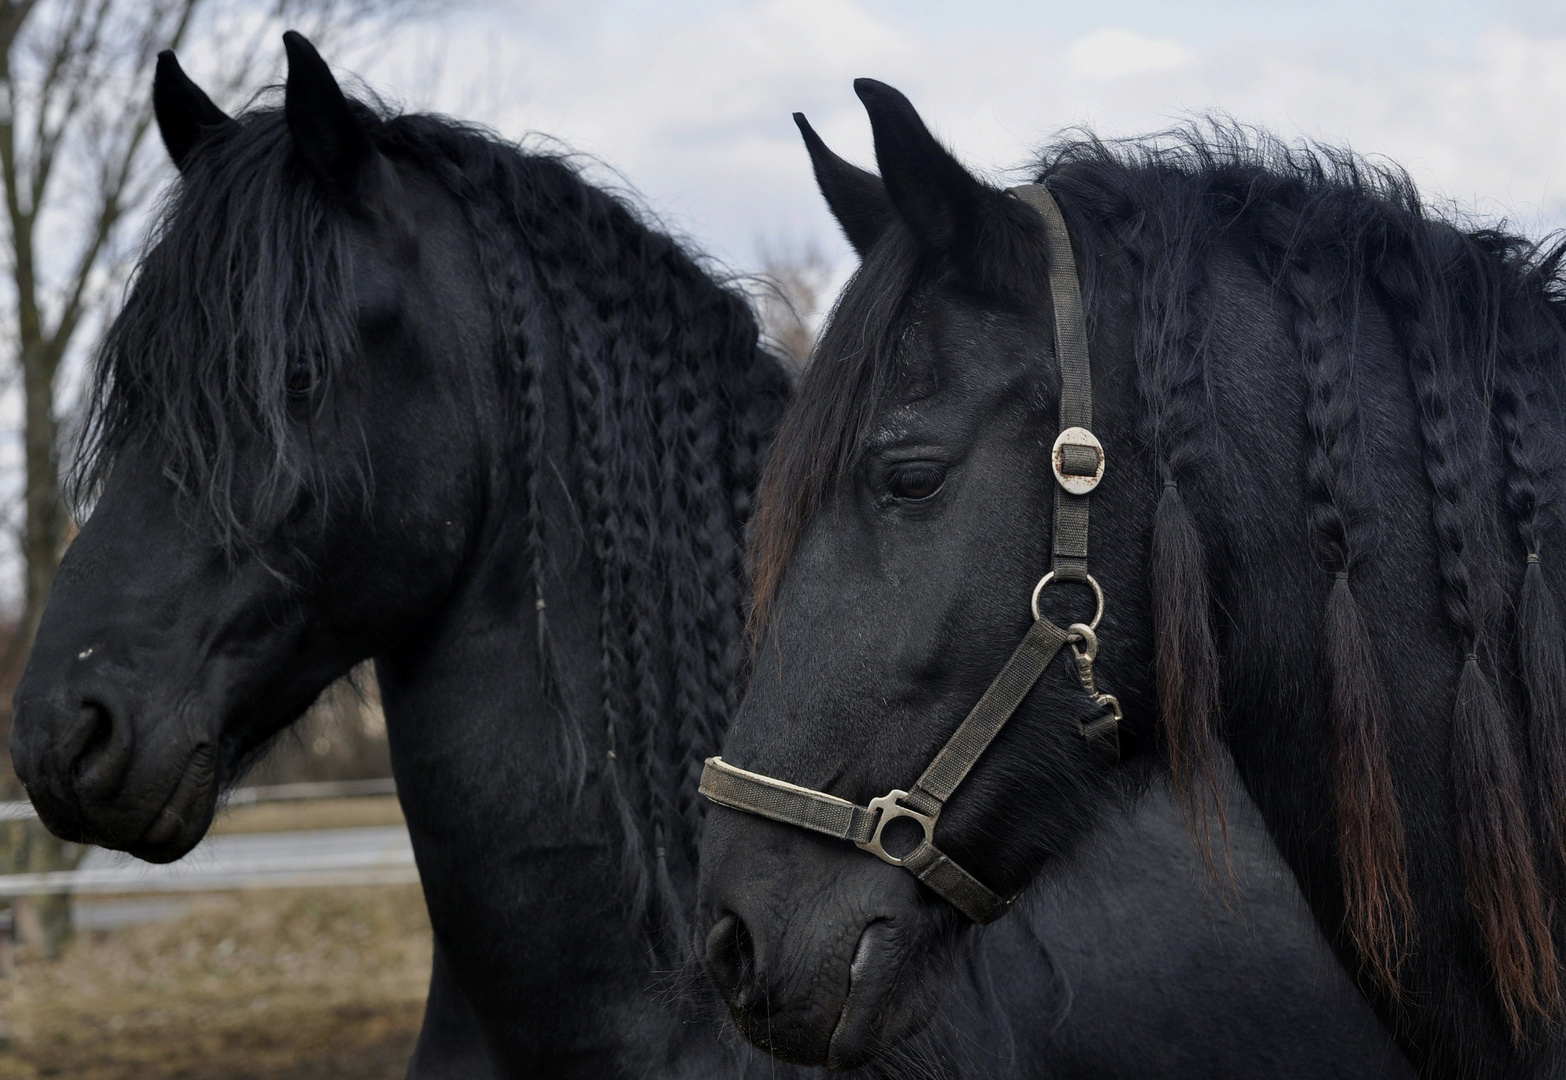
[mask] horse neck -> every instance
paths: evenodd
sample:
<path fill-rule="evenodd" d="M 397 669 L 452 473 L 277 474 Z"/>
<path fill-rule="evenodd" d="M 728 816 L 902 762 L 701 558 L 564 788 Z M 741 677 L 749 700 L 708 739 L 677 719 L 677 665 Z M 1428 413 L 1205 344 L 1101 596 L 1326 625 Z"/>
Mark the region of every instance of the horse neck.
<path fill-rule="evenodd" d="M 495 486 L 482 546 L 449 603 L 393 653 L 379 659 L 393 758 L 438 936 L 452 935 L 453 964 L 500 995 L 554 995 L 587 1018 L 618 996 L 630 1010 L 645 1008 L 652 940 L 626 911 L 662 890 L 686 904 L 694 886 L 695 825 L 678 804 L 659 824 L 667 858 L 653 859 L 641 791 L 682 778 L 648 771 L 647 755 L 693 756 L 699 748 L 683 746 L 678 710 L 690 708 L 675 669 L 657 620 L 669 597 L 686 606 L 733 607 L 728 626 L 738 636 L 740 591 L 737 535 L 723 551 L 690 530 L 630 540 L 649 548 L 656 564 L 629 576 L 623 550 L 605 547 L 601 514 L 606 498 L 603 453 L 653 453 L 592 426 L 560 354 L 545 366 L 542 496 L 532 499 L 522 470 L 531 433 L 517 426 L 496 450 Z M 787 392 L 782 369 L 739 328 L 717 327 L 707 335 L 730 351 L 692 354 L 694 362 L 728 367 L 732 406 L 707 418 L 717 431 L 705 464 L 719 480 L 704 487 L 705 499 L 679 508 L 694 521 L 737 522 L 745 510 L 767 434 Z M 530 535 L 543 536 L 545 573 L 541 597 L 527 553 Z M 611 912 L 595 920 L 590 942 L 582 938 L 582 910 Z M 645 511 L 657 525 L 658 508 L 620 505 L 620 511 Z M 490 943 L 465 957 L 462 942 Z M 628 861 L 640 857 L 646 868 L 626 874 Z M 696 545 L 678 559 L 669 544 Z M 709 638 L 694 642 L 699 650 L 723 645 Z M 696 386 L 712 384 L 696 370 Z"/>
<path fill-rule="evenodd" d="M 544 694 L 532 584 L 522 552 L 526 523 L 521 499 L 498 498 L 486 543 L 448 604 L 395 650 L 377 659 L 393 763 L 436 939 L 455 981 L 485 1021 L 486 1033 L 512 1067 L 555 1075 L 658 1075 L 657 1063 L 679 1057 L 676 1040 L 712 1035 L 703 1025 L 680 1026 L 678 1011 L 646 991 L 660 978 L 644 930 L 628 918 L 620 837 L 601 769 L 607 750 L 601 711 L 599 574 L 593 560 L 561 539 L 548 622 L 566 716 Z M 565 539 L 576 527 L 566 499 L 551 502 L 552 533 Z"/>

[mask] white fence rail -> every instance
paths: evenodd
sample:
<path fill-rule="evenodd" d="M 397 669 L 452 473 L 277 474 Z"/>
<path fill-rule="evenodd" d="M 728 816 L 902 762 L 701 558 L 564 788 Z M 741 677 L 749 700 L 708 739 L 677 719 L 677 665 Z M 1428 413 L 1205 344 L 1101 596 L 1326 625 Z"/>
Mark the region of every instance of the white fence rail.
<path fill-rule="evenodd" d="M 181 892 L 280 887 L 328 887 L 417 883 L 418 878 L 406 826 L 387 826 L 210 836 L 178 862 L 156 865 L 103 849 L 91 849 L 75 870 L 35 873 L 0 874 L 0 898 L 58 892 L 128 894 Z M 228 807 L 265 802 L 395 794 L 393 781 L 383 780 L 293 784 L 237 789 L 224 800 Z M 34 816 L 28 803 L 0 803 L 0 821 Z"/>
<path fill-rule="evenodd" d="M 266 802 L 307 800 L 329 798 L 390 795 L 396 793 L 395 782 L 390 777 L 364 780 L 296 783 L 234 789 L 223 798 L 222 806 L 231 807 Z M 37 818 L 37 812 L 28 800 L 0 802 L 0 822 Z"/>
<path fill-rule="evenodd" d="M 156 866 L 99 848 L 89 851 L 77 870 L 0 875 L 0 897 L 56 892 L 134 894 L 284 887 L 402 884 L 418 882 L 411 844 L 405 826 L 392 826 L 210 836 L 180 861 Z"/>

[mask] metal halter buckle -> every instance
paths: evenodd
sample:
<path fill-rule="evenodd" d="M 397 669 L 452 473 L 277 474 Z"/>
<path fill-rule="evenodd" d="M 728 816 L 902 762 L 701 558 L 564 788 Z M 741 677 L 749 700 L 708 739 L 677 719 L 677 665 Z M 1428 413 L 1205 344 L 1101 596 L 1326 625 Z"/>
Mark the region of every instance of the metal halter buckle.
<path fill-rule="evenodd" d="M 939 814 L 939 810 L 934 814 L 925 814 L 902 805 L 900 800 L 908 797 L 908 791 L 895 789 L 886 795 L 870 800 L 866 807 L 872 812 L 879 812 L 874 832 L 868 842 L 855 842 L 860 849 L 875 855 L 888 864 L 900 867 L 905 865 L 907 855 L 899 857 L 887 852 L 881 841 L 883 831 L 889 822 L 901 818 L 910 818 L 922 826 L 925 844 L 934 845 L 934 830 Z"/>
<path fill-rule="evenodd" d="M 1061 431 L 1053 445 L 1050 459 L 1056 480 L 1063 489 L 1072 495 L 1086 495 L 1096 488 L 1104 475 L 1106 456 L 1100 440 L 1087 428 L 1072 426 Z M 1095 459 L 1092 473 L 1083 473 L 1081 454 L 1070 454 L 1070 451 L 1089 451 Z"/>

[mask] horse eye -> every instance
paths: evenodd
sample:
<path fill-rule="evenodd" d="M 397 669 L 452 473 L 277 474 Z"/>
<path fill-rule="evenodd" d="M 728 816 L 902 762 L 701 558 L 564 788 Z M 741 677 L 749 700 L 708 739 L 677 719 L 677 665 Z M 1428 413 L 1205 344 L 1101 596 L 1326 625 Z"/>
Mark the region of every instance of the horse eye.
<path fill-rule="evenodd" d="M 940 490 L 945 478 L 945 470 L 942 466 L 926 463 L 918 463 L 900 467 L 891 473 L 888 484 L 890 492 L 897 499 L 909 501 L 920 501 L 930 498 Z"/>
<path fill-rule="evenodd" d="M 290 398 L 300 399 L 310 397 L 314 390 L 316 381 L 316 365 L 308 358 L 298 358 L 290 361 L 285 372 L 285 391 Z"/>

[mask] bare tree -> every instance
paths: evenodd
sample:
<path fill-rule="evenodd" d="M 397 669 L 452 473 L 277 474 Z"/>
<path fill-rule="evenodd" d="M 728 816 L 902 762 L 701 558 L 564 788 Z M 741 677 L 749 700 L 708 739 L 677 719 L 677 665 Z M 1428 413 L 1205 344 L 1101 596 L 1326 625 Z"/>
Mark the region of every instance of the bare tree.
<path fill-rule="evenodd" d="M 378 31 L 418 5 L 414 0 L 166 0 L 0 0 L 0 184 L 4 191 L 0 327 L 0 392 L 21 405 L 22 514 L 16 525 L 24 577 L 19 620 L 0 664 L 0 749 L 8 743 L 10 689 L 32 642 L 72 525 L 59 493 L 62 377 L 122 286 L 134 247 L 130 233 L 168 169 L 162 149 L 148 133 L 153 124 L 150 87 L 156 56 L 163 49 L 188 47 L 208 91 L 220 105 L 232 106 L 276 69 L 281 53 L 276 34 L 291 25 L 322 43 L 354 32 Z M 80 852 L 34 826 L 0 838 L 0 862 L 38 871 L 73 866 Z M 55 952 L 70 926 L 65 898 L 51 898 L 34 909 L 17 911 L 18 927 L 30 926 L 46 952 Z M 17 788 L 6 761 L 0 769 L 0 798 L 16 796 Z"/>
<path fill-rule="evenodd" d="M 757 247 L 761 263 L 758 286 L 753 291 L 765 338 L 801 371 L 810 356 L 832 268 L 815 243 L 773 245 L 759 241 Z"/>

